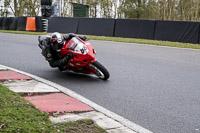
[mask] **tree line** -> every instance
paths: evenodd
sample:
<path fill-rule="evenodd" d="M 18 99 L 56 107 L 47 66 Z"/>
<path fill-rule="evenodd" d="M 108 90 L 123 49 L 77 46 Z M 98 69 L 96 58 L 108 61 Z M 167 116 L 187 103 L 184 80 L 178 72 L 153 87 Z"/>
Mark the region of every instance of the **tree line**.
<path fill-rule="evenodd" d="M 85 4 L 89 6 L 89 17 L 94 18 L 122 18 L 131 19 L 129 18 L 138 19 L 142 19 L 165 20 L 171 20 L 194 21 L 200 21 L 200 0 L 97 0 L 61 0 L 61 16 L 66 17 L 72 17 L 73 11 L 72 3 L 76 3 Z M 1 5 L 0 6 L 0 16 L 8 16 L 12 15 L 17 16 L 38 16 L 40 12 L 41 5 L 40 4 L 40 0 L 0 0 Z"/>
<path fill-rule="evenodd" d="M 7 16 L 5 17 L 10 16 L 38 16 L 40 11 L 40 0 L 0 0 L 0 16 Z"/>

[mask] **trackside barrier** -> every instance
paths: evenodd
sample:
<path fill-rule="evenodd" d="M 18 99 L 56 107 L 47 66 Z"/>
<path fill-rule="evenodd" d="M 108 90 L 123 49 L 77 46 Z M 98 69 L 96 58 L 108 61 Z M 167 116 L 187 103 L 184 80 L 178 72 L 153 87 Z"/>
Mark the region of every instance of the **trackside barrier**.
<path fill-rule="evenodd" d="M 0 17 L 0 30 L 11 30 L 26 31 L 26 30 L 29 31 L 34 31 L 41 32 L 43 31 L 42 26 L 42 17 Z"/>
<path fill-rule="evenodd" d="M 26 25 L 27 17 L 18 17 L 17 29 L 15 30 L 20 31 L 25 31 L 26 29 Z"/>
<path fill-rule="evenodd" d="M 194 22 L 176 21 L 156 21 L 155 33 L 154 40 L 172 41 L 177 42 L 193 43 L 195 44 L 199 43 L 199 36 L 200 23 L 198 22 Z"/>
<path fill-rule="evenodd" d="M 36 31 L 36 22 L 34 21 L 36 21 L 35 17 L 27 17 L 26 27 L 26 31 Z"/>
<path fill-rule="evenodd" d="M 36 17 L 35 24 L 36 22 L 36 32 L 43 32 L 42 18 L 43 17 Z"/>
<path fill-rule="evenodd" d="M 36 17 L 34 21 L 29 24 L 29 18 L 25 17 L 0 17 L 0 30 L 18 30 L 22 31 L 29 30 L 40 32 L 42 31 L 47 32 L 75 33 L 80 34 L 90 35 L 105 36 L 121 37 L 128 38 L 136 38 L 157 40 L 180 42 L 198 44 L 200 44 L 200 22 L 175 21 L 148 20 L 124 19 L 115 19 L 93 18 L 79 18 L 57 17 L 52 17 L 48 19 L 42 19 L 42 17 Z"/>
<path fill-rule="evenodd" d="M 79 18 L 75 18 L 61 17 L 51 17 L 49 20 L 48 32 L 57 32 L 55 31 L 62 33 L 77 33 L 79 22 Z"/>
<path fill-rule="evenodd" d="M 192 43 L 196 44 L 200 43 L 200 24 L 199 22 L 195 22 L 173 21 L 163 21 L 147 20 L 125 19 L 116 19 L 84 18 L 78 18 L 78 27 L 77 24 L 77 18 L 68 18 L 64 18 L 54 17 L 49 20 L 49 25 L 48 32 L 53 32 L 70 33 L 71 31 L 74 33 L 89 35 L 108 36 L 120 37 L 131 38 L 137 38 L 146 39 L 157 40 L 172 41 L 179 42 Z M 68 27 L 73 27 L 73 29 L 77 29 L 77 33 L 76 30 L 67 31 Z M 75 21 L 75 19 L 76 19 L 76 24 L 74 25 L 73 21 Z"/>
<path fill-rule="evenodd" d="M 200 43 L 200 28 L 199 29 L 199 45 Z M 200 27 L 200 23 L 199 26 Z"/>
<path fill-rule="evenodd" d="M 12 17 L 11 19 L 11 23 L 9 27 L 9 30 L 16 30 L 17 29 L 18 17 Z"/>
<path fill-rule="evenodd" d="M 11 17 L 5 17 L 3 23 L 2 31 L 3 30 L 9 30 L 10 28 L 10 26 L 12 19 Z"/>
<path fill-rule="evenodd" d="M 115 20 L 116 19 L 111 19 L 95 18 L 82 18 L 79 20 L 78 33 L 79 34 L 93 35 L 104 36 L 112 36 L 110 37 L 114 36 Z"/>
<path fill-rule="evenodd" d="M 4 29 L 3 28 L 3 22 L 5 17 L 0 17 L 0 30 Z"/>
<path fill-rule="evenodd" d="M 128 19 L 116 19 L 115 32 L 114 36 L 116 37 L 120 37 L 137 38 L 149 39 L 153 40 L 154 34 L 155 25 L 155 21 L 153 20 L 144 20 Z"/>
<path fill-rule="evenodd" d="M 200 30 L 199 32 L 199 45 L 200 43 Z"/>

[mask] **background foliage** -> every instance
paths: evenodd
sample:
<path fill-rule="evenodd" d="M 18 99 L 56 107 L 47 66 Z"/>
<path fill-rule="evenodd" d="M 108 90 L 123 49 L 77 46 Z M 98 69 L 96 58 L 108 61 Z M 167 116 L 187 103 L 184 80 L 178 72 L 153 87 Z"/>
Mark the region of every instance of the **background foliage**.
<path fill-rule="evenodd" d="M 97 0 L 61 0 L 62 5 L 61 10 L 61 16 L 72 17 L 72 13 L 73 9 L 71 3 L 76 3 L 85 4 L 89 5 L 89 16 L 92 18 L 126 18 L 145 19 L 168 20 L 172 20 L 195 21 L 200 21 L 200 0 Z M 0 0 L 0 16 L 38 16 L 40 12 L 40 0 Z M 56 3 L 56 0 L 53 1 Z"/>

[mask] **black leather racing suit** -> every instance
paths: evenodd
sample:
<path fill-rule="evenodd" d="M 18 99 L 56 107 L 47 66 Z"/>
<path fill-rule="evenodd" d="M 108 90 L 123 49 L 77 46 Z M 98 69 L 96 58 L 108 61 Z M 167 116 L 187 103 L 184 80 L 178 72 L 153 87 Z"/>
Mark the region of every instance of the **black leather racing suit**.
<path fill-rule="evenodd" d="M 53 48 L 51 44 L 50 37 L 51 39 L 51 35 L 42 35 L 38 37 L 39 45 L 39 46 L 42 50 L 42 54 L 46 59 L 49 63 L 50 66 L 54 68 L 57 67 L 62 71 L 65 70 L 67 65 L 70 58 L 73 58 L 69 55 L 68 57 L 62 57 L 64 56 L 60 55 L 60 52 L 56 52 Z M 86 40 L 86 37 L 84 36 L 78 36 L 74 34 L 70 33 L 71 34 L 64 35 L 64 40 L 62 41 L 66 41 L 69 40 L 74 37 L 76 37 L 76 36 L 80 38 L 84 41 Z"/>

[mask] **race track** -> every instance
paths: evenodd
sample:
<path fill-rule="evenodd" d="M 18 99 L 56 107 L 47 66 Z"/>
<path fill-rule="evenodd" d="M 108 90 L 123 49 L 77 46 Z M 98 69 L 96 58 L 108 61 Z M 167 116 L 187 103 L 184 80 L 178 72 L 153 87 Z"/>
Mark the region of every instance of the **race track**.
<path fill-rule="evenodd" d="M 0 43 L 0 64 L 15 68 L 38 76 L 57 83 L 70 89 L 98 104 L 126 118 L 147 129 L 156 133 L 200 133 L 200 54 L 200 50 L 185 49 L 136 44 L 123 43 L 119 42 L 99 41 L 90 40 L 97 52 L 96 58 L 110 71 L 110 79 L 107 81 L 102 81 L 94 76 L 79 74 L 71 72 L 62 73 L 56 69 L 52 69 L 44 59 L 38 46 L 37 36 L 33 35 L 24 35 L 0 33 L 1 42 Z"/>

